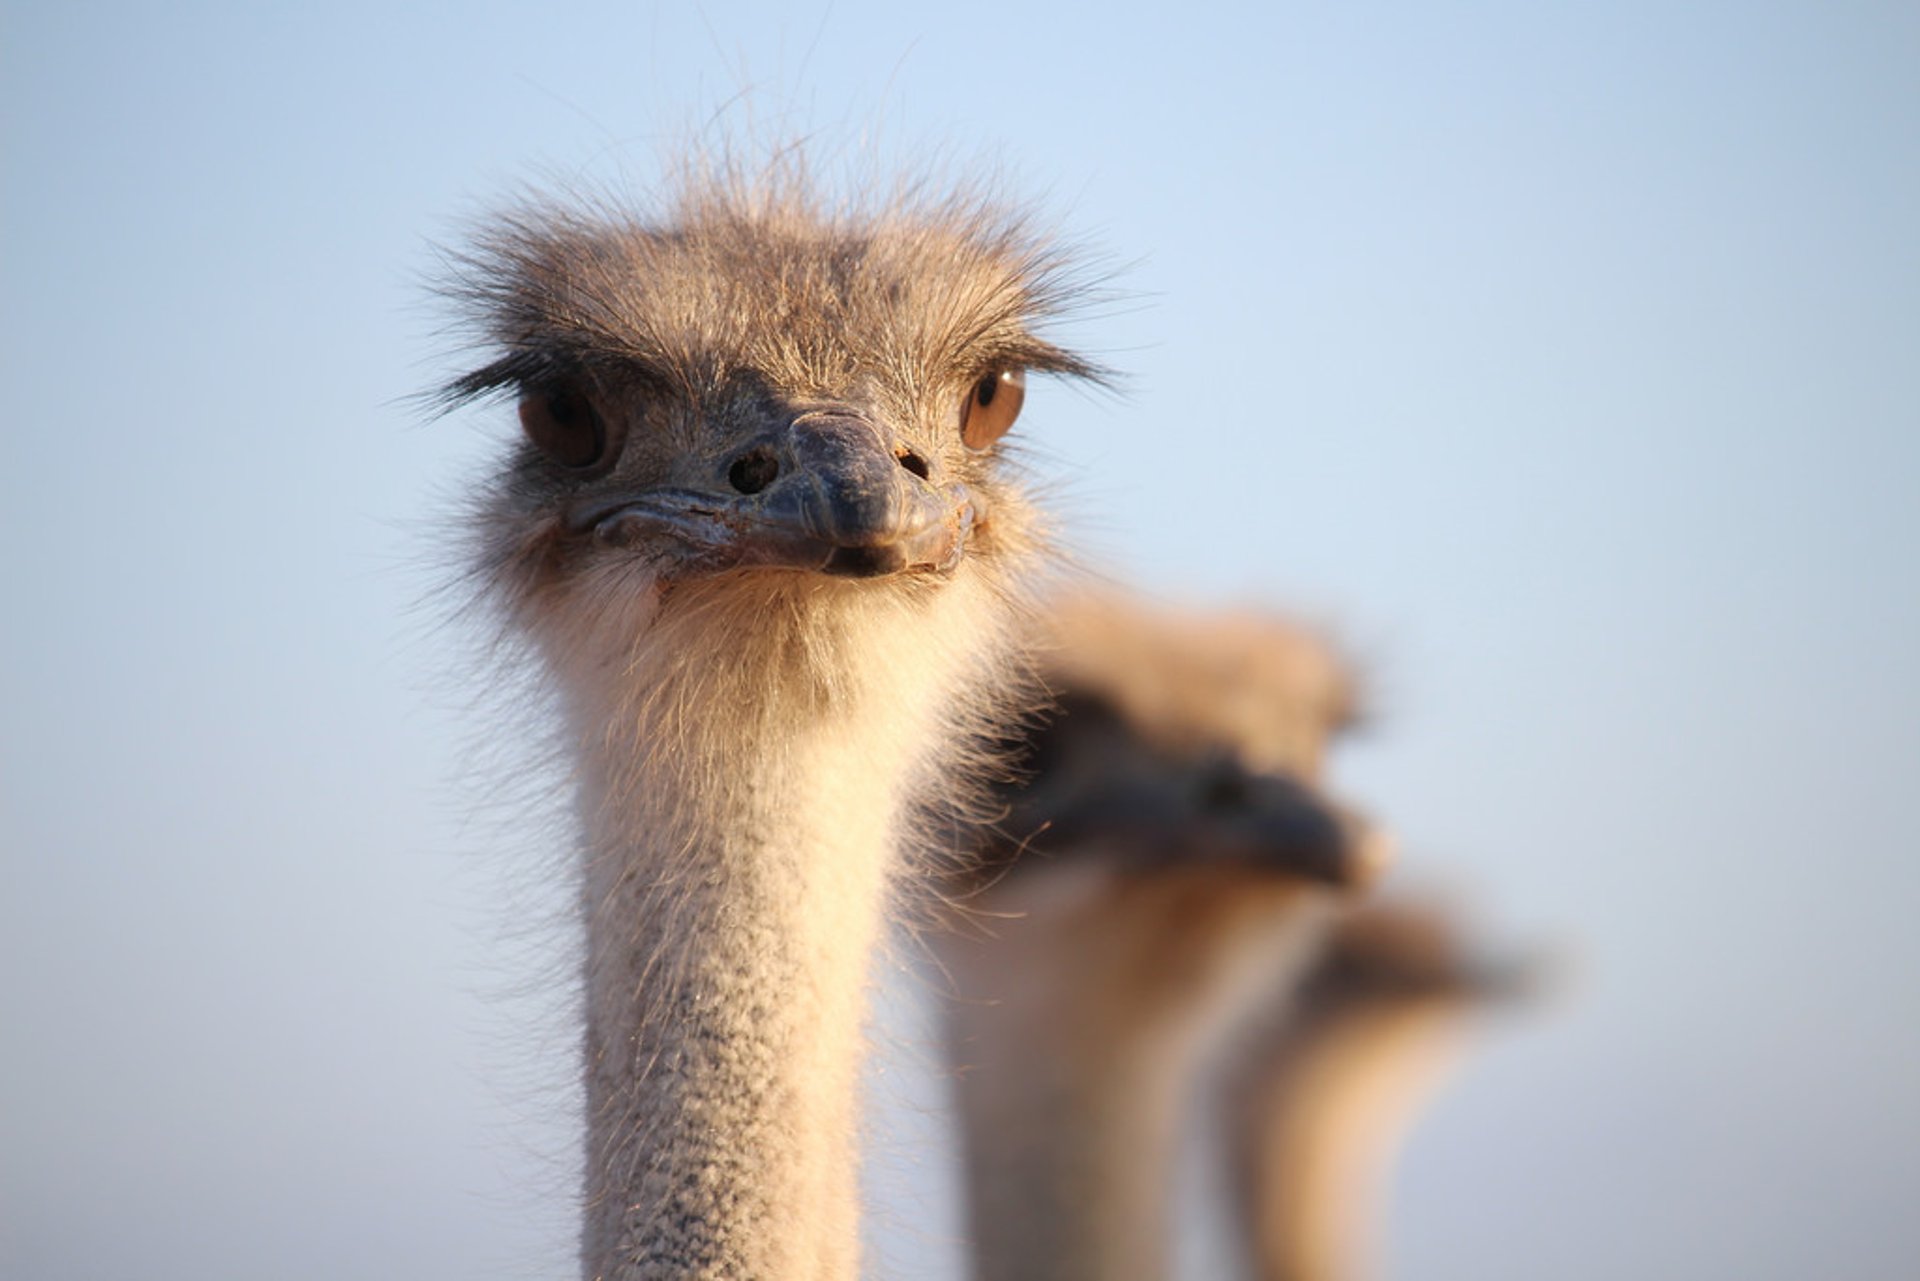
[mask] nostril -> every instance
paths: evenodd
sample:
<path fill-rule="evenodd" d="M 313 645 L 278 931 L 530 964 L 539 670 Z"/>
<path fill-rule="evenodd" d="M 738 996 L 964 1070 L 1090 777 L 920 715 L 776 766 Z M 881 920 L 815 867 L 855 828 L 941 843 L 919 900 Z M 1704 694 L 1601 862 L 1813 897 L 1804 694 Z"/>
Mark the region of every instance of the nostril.
<path fill-rule="evenodd" d="M 769 451 L 762 448 L 750 451 L 734 461 L 728 471 L 728 481 L 738 492 L 749 495 L 758 493 L 767 488 L 779 474 L 779 463 Z"/>
<path fill-rule="evenodd" d="M 929 466 L 925 459 L 916 453 L 908 449 L 902 448 L 897 453 L 898 461 L 903 468 L 919 478 L 925 480 L 929 478 L 930 472 Z"/>

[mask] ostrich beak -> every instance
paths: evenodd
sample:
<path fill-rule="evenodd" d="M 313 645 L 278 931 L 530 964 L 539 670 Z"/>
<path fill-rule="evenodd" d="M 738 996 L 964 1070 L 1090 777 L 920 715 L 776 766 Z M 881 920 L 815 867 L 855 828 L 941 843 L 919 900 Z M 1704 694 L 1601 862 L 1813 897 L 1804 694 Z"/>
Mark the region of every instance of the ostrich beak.
<path fill-rule="evenodd" d="M 1190 820 L 1201 847 L 1215 856 L 1259 865 L 1342 888 L 1356 889 L 1371 886 L 1392 862 L 1391 836 L 1306 782 L 1284 774 L 1249 771 L 1236 762 L 1226 761 L 1202 766 L 1192 794 L 1199 798 Z"/>
<path fill-rule="evenodd" d="M 1279 775 L 1252 773 L 1230 763 L 1212 763 L 1189 775 L 1175 775 L 1156 783 L 1124 779 L 1077 794 L 1069 804 L 1046 816 L 1046 842 L 1062 846 L 1086 840 L 1128 852 L 1146 862 L 1232 862 L 1344 889 L 1360 889 L 1372 884 L 1392 861 L 1392 841 L 1388 835 L 1303 782 Z"/>
<path fill-rule="evenodd" d="M 1388 833 L 1351 811 L 1290 780 L 1268 778 L 1261 780 L 1275 795 L 1234 826 L 1247 842 L 1253 860 L 1342 888 L 1365 889 L 1375 883 L 1394 861 L 1393 839 Z"/>
<path fill-rule="evenodd" d="M 839 410 L 805 413 L 731 457 L 710 487 L 664 486 L 595 499 L 577 506 L 568 516 L 569 528 L 610 546 L 644 548 L 657 558 L 666 579 L 706 577 L 736 569 L 769 568 L 812 571 L 842 577 L 876 577 L 908 573 L 950 574 L 958 566 L 981 511 L 980 501 L 964 483 L 933 484 L 924 461 L 864 416 Z"/>

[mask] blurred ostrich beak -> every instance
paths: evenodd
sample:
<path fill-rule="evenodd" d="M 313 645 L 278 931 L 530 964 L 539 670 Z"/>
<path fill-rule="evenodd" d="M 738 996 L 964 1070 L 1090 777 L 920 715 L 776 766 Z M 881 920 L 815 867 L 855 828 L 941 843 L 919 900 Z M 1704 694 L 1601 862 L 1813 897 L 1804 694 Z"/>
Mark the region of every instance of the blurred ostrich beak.
<path fill-rule="evenodd" d="M 1364 817 L 1330 799 L 1309 782 L 1283 774 L 1252 771 L 1231 760 L 1206 760 L 1156 778 L 1127 777 L 1101 781 L 1077 788 L 1070 801 L 1044 814 L 1049 842 L 1063 846 L 1079 842 L 1099 844 L 1142 861 L 1218 861 L 1259 867 L 1345 890 L 1361 890 L 1373 884 L 1394 860 L 1392 835 Z"/>

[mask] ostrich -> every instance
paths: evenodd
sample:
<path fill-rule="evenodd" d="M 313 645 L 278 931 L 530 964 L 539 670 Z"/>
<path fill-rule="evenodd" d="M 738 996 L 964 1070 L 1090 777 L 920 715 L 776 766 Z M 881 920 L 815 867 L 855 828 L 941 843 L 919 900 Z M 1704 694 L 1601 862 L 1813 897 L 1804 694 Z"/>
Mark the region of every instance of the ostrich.
<path fill-rule="evenodd" d="M 1052 1278 L 1148 1281 L 1172 1272 L 1173 1170 L 1183 1139 L 1199 1133 L 1224 1194 L 1220 1221 L 1262 1281 L 1355 1281 L 1364 1271 L 1392 1148 L 1475 1013 L 1529 990 L 1540 970 L 1530 957 L 1476 960 L 1453 912 L 1436 904 L 1355 902 L 1387 863 L 1386 838 L 1322 791 L 1325 746 L 1353 718 L 1354 680 L 1323 642 L 1281 621 L 1247 615 L 1178 615 L 1109 596 L 1078 598 L 1053 613 L 1041 647 L 1061 711 L 1027 738 L 1028 775 L 1006 789 L 1000 834 L 954 891 L 987 925 L 940 944 L 956 997 L 949 1019 L 981 1281 Z"/>
<path fill-rule="evenodd" d="M 1165 1278 L 1171 1266 L 1171 1172 L 1197 1082 L 1228 1036 L 1311 961 L 1340 904 L 1339 889 L 1369 882 L 1386 860 L 1385 838 L 1318 791 L 1326 741 L 1352 716 L 1352 680 L 1322 643 L 1294 628 L 1256 616 L 1176 616 L 1111 597 L 1084 597 L 1054 611 L 1042 648 L 1062 712 L 1029 740 L 1030 778 L 1007 793 L 1000 837 L 956 894 L 988 923 L 984 932 L 956 931 L 936 944 L 955 991 L 948 1024 L 967 1159 L 969 1218 L 982 1281 Z"/>
<path fill-rule="evenodd" d="M 1245 1257 L 1257 1281 L 1356 1281 L 1374 1275 L 1372 1249 L 1392 1156 L 1422 1101 L 1438 1086 L 1479 1016 L 1537 993 L 1547 968 L 1541 956 L 1482 957 L 1464 940 L 1457 913 L 1435 902 L 1402 901 L 1365 906 L 1344 918 L 1282 1009 L 1238 1048 L 1215 1115 L 1229 1167 L 1234 1225 Z"/>
<path fill-rule="evenodd" d="M 1095 368 L 1040 335 L 1077 293 L 1065 260 L 1015 216 L 969 194 L 833 208 L 801 177 L 778 168 L 762 177 L 695 175 L 653 216 L 597 206 L 532 205 L 491 224 L 459 261 L 452 290 L 486 348 L 486 362 L 446 388 L 454 403 L 498 393 L 516 399 L 522 436 L 476 507 L 477 560 L 486 591 L 556 700 L 582 828 L 586 1131 L 583 1275 L 599 1281 L 671 1277 L 846 1279 L 857 1274 L 855 1099 L 869 955 L 916 845 L 916 814 L 950 808 L 980 766 L 960 745 L 983 742 L 1016 687 L 1018 618 L 1045 541 L 997 446 L 1021 410 L 1027 371 L 1097 377 Z"/>

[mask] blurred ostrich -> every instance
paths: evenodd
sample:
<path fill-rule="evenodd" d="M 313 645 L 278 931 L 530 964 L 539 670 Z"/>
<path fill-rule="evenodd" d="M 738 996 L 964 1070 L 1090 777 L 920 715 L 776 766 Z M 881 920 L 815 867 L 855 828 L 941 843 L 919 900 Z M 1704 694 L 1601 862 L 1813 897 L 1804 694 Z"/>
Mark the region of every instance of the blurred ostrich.
<path fill-rule="evenodd" d="M 1229 1168 L 1234 1226 L 1251 1273 L 1259 1281 L 1359 1281 L 1377 1274 L 1373 1256 L 1392 1159 L 1418 1108 L 1439 1084 L 1480 1016 L 1536 992 L 1546 969 L 1541 956 L 1483 957 L 1463 938 L 1458 913 L 1433 902 L 1400 901 L 1366 906 L 1345 917 L 1289 998 L 1237 1047 L 1214 1115 Z"/>
<path fill-rule="evenodd" d="M 1217 1128 L 1209 1158 L 1222 1174 L 1223 1216 L 1251 1272 L 1266 1281 L 1356 1281 L 1364 1272 L 1391 1150 L 1473 1011 L 1520 988 L 1529 966 L 1473 961 L 1448 912 L 1430 905 L 1354 906 L 1387 861 L 1387 839 L 1321 790 L 1325 746 L 1354 716 L 1354 681 L 1325 643 L 1281 621 L 1249 615 L 1181 615 L 1106 596 L 1071 601 L 1049 617 L 1044 675 L 1058 692 L 1059 712 L 1028 737 L 1026 778 L 1006 788 L 1000 834 L 956 891 L 981 925 L 938 944 L 956 994 L 948 1022 L 964 1136 L 971 1225 L 981 1281 L 1045 1278 L 1158 1281 L 1173 1273 L 1174 1170 L 1184 1141 Z"/>
<path fill-rule="evenodd" d="M 1045 676 L 1060 693 L 1061 712 L 1029 740 L 1028 779 L 1008 790 L 1000 838 L 957 892 L 983 928 L 957 931 L 936 944 L 955 991 L 948 1024 L 968 1163 L 969 1220 L 981 1279 L 1157 1280 L 1171 1273 L 1172 1169 L 1197 1081 L 1232 1030 L 1277 1001 L 1314 957 L 1340 903 L 1338 889 L 1369 882 L 1386 861 L 1385 838 L 1318 791 L 1325 744 L 1352 717 L 1352 682 L 1326 646 L 1299 630 L 1259 616 L 1182 617 L 1103 596 L 1066 603 L 1050 619 Z"/>
<path fill-rule="evenodd" d="M 1010 695 L 1018 604 L 1042 555 L 1033 513 L 997 457 L 996 444 L 1020 412 L 1027 370 L 1091 376 L 1090 367 L 1036 332 L 1073 297 L 1060 257 L 979 199 L 900 199 L 866 214 L 830 210 L 798 177 L 692 178 L 662 216 L 536 206 L 498 221 L 463 260 L 455 287 L 492 358 L 447 389 L 454 401 L 500 392 L 516 398 L 523 436 L 477 508 L 478 559 L 492 597 L 561 701 L 584 838 L 587 1153 L 583 1269 L 586 1278 L 850 1278 L 857 1274 L 855 1096 L 868 959 L 926 798 L 962 793 L 978 767 L 956 745 L 983 741 Z"/>

